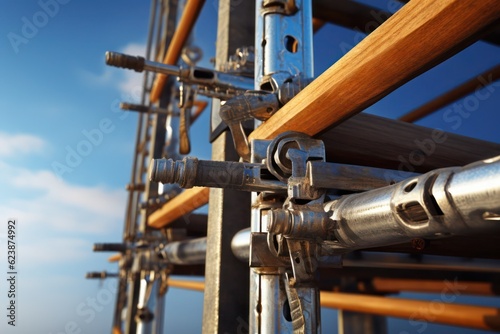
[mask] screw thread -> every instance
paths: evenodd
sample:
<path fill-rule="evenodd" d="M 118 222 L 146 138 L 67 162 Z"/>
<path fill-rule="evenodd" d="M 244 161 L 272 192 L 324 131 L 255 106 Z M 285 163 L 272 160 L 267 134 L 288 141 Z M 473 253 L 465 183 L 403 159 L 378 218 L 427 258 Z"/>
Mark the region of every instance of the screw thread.
<path fill-rule="evenodd" d="M 185 188 L 193 187 L 198 167 L 198 160 L 195 158 L 186 157 L 181 161 L 175 161 L 171 159 L 153 159 L 150 164 L 149 171 L 149 177 L 151 181 L 165 183 L 176 183 Z"/>
<path fill-rule="evenodd" d="M 105 55 L 105 61 L 107 65 L 117 67 L 135 70 L 135 71 L 140 72 L 144 71 L 145 59 L 142 57 L 131 56 L 115 52 L 108 51 Z"/>
<path fill-rule="evenodd" d="M 171 159 L 153 159 L 150 164 L 149 175 L 150 180 L 154 182 L 169 183 L 176 183 L 183 175 L 182 174 L 183 169 L 181 165 L 183 161 L 175 161 Z"/>

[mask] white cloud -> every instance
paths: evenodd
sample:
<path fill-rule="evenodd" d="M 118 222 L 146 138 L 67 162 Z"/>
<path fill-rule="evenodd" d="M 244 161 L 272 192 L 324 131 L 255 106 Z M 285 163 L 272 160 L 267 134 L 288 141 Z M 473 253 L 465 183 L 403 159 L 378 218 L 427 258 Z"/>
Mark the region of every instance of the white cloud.
<path fill-rule="evenodd" d="M 0 157 L 10 156 L 14 154 L 39 153 L 43 149 L 47 147 L 46 142 L 42 139 L 38 137 L 32 135 L 26 134 L 14 134 L 16 135 L 0 132 Z"/>
<path fill-rule="evenodd" d="M 108 232 L 115 228 L 123 216 L 125 201 L 125 192 L 120 189 L 111 189 L 101 186 L 83 186 L 71 184 L 59 178 L 51 171 L 46 170 L 32 171 L 25 168 L 15 167 L 0 163 L 0 181 L 3 186 L 4 194 L 15 194 L 14 198 L 8 195 L 2 201 L 0 211 L 23 220 L 25 224 L 34 225 L 40 224 L 58 231 L 66 231 L 78 233 L 93 233 L 98 234 Z"/>
<path fill-rule="evenodd" d="M 33 265 L 45 265 L 53 263 L 66 263 L 77 262 L 92 255 L 89 243 L 85 240 L 77 238 L 65 237 L 67 238 L 41 238 L 38 240 L 33 240 L 28 243 L 22 241 L 21 239 L 20 247 L 22 262 L 21 262 L 23 266 L 31 267 Z"/>
<path fill-rule="evenodd" d="M 113 71 L 108 67 L 106 67 L 102 73 L 98 74 L 88 71 L 83 69 L 79 70 L 79 73 L 84 82 L 91 86 L 103 86 L 111 84 L 115 79 Z"/>
<path fill-rule="evenodd" d="M 144 73 L 139 73 L 132 70 L 122 69 L 118 69 L 106 66 L 101 73 L 95 73 L 85 70 L 80 70 L 80 75 L 83 81 L 92 86 L 99 86 L 99 87 L 112 85 L 117 87 L 121 93 L 128 97 L 130 102 L 137 102 L 142 93 L 143 81 L 143 77 Z M 131 43 L 123 47 L 117 52 L 135 56 L 145 56 L 145 44 Z"/>
<path fill-rule="evenodd" d="M 76 261 L 92 257 L 89 239 L 99 239 L 106 234 L 121 233 L 126 201 L 126 193 L 121 189 L 113 189 L 100 185 L 87 186 L 73 184 L 59 178 L 50 170 L 35 170 L 5 162 L 0 161 L 0 219 L 15 218 L 19 220 L 19 235 L 22 252 L 22 263 L 30 265 Z M 45 143 L 41 138 L 31 136 L 28 142 L 37 143 Z M 0 239 L 5 239 L 5 230 L 1 230 Z M 13 134 L 12 138 L 20 137 Z"/>
<path fill-rule="evenodd" d="M 113 209 L 122 205 L 122 199 L 120 194 L 125 193 L 121 190 L 110 190 L 103 187 L 88 187 L 72 185 L 59 178 L 51 171 L 46 170 L 36 171 L 31 171 L 24 169 L 17 171 L 17 175 L 10 177 L 10 183 L 20 189 L 33 190 L 33 189 L 40 190 L 46 194 L 40 200 L 51 201 L 58 204 L 71 206 L 74 209 L 79 209 L 105 216 L 115 217 L 117 213 Z"/>

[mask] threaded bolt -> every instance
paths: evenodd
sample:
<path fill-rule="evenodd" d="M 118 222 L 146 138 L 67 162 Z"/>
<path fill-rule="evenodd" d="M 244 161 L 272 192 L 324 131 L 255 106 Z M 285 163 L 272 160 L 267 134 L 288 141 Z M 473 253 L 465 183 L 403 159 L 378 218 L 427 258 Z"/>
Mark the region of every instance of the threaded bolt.
<path fill-rule="evenodd" d="M 171 159 L 152 159 L 149 168 L 149 179 L 154 182 L 169 183 L 176 183 L 185 188 L 191 188 L 194 184 L 195 178 L 197 173 L 198 159 L 190 157 L 186 157 L 181 161 L 175 161 Z"/>
<path fill-rule="evenodd" d="M 167 183 L 175 183 L 175 174 L 176 170 L 175 165 L 175 161 L 171 159 L 152 159 L 149 169 L 149 177 L 150 181 L 156 182 Z"/>
<path fill-rule="evenodd" d="M 142 72 L 144 69 L 145 59 L 142 57 L 131 56 L 115 52 L 108 51 L 105 55 L 105 61 L 107 65 L 117 67 L 135 70 L 137 72 Z"/>

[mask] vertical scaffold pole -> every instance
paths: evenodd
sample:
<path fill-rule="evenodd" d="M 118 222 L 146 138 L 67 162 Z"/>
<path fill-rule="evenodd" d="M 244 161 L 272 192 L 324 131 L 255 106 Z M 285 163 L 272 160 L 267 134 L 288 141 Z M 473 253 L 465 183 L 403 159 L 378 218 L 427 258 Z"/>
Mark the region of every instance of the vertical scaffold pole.
<path fill-rule="evenodd" d="M 308 79 L 314 77 L 312 34 L 312 5 L 310 0 L 280 1 L 256 0 L 255 74 L 255 90 L 261 90 L 276 91 L 288 78 L 299 76 L 303 79 Z M 287 301 L 287 297 L 281 281 L 283 273 L 279 268 L 250 268 L 250 328 L 249 333 L 289 333 L 293 331 L 293 323 L 285 317 Z M 267 232 L 267 223 L 265 219 L 268 210 L 277 204 L 272 201 L 267 202 L 258 198 L 256 193 L 252 194 L 252 232 Z"/>

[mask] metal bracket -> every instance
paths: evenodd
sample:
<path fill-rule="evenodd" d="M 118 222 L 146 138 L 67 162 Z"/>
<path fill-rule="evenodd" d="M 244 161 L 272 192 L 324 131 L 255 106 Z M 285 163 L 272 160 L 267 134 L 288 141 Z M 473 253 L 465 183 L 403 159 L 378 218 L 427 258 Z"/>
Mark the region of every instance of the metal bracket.
<path fill-rule="evenodd" d="M 246 161 L 250 161 L 250 149 L 248 140 L 243 127 L 243 122 L 247 120 L 256 119 L 262 121 L 269 119 L 278 109 L 290 100 L 311 81 L 303 78 L 300 76 L 291 77 L 289 73 L 278 72 L 265 79 L 269 86 L 269 90 L 252 91 L 248 91 L 225 102 L 221 107 L 219 113 L 222 120 L 227 124 L 231 131 L 236 150 L 241 157 Z"/>
<path fill-rule="evenodd" d="M 325 161 L 325 148 L 323 142 L 302 134 L 288 132 L 280 135 L 271 142 L 268 148 L 266 162 L 270 172 L 280 180 L 287 183 L 288 191 L 288 197 L 281 209 L 273 209 L 268 212 L 268 248 L 275 251 L 275 244 L 269 241 L 276 240 L 278 244 L 278 253 L 284 250 L 285 241 L 293 275 L 285 272 L 283 279 L 294 333 L 320 333 L 319 300 L 319 291 L 314 282 L 314 278 L 321 250 L 321 243 L 324 237 L 329 235 L 328 231 L 334 227 L 323 207 L 326 190 L 316 188 L 311 185 L 307 167 L 309 161 Z M 307 204 L 298 204 L 306 200 Z"/>
<path fill-rule="evenodd" d="M 318 189 L 311 186 L 310 178 L 307 174 L 307 163 L 310 161 L 325 161 L 326 156 L 324 143 L 320 140 L 313 139 L 305 134 L 294 132 L 285 132 L 276 137 L 270 144 L 268 148 L 266 163 L 270 172 L 280 180 L 288 185 L 288 196 L 290 200 L 297 199 L 303 199 L 310 200 L 317 199 L 325 193 L 325 189 Z"/>

